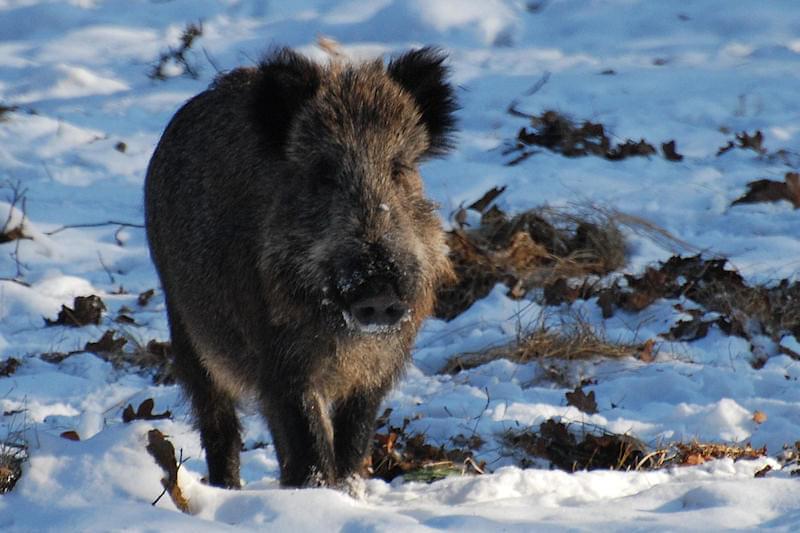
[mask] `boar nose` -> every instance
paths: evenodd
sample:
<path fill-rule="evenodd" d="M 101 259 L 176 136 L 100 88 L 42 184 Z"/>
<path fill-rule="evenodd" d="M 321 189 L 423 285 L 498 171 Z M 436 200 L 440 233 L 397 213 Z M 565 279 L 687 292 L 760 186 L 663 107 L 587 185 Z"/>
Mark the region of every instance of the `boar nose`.
<path fill-rule="evenodd" d="M 393 326 L 400 322 L 408 313 L 408 306 L 399 300 L 394 291 L 388 290 L 379 294 L 360 299 L 352 304 L 350 308 L 351 314 L 361 326 Z"/>

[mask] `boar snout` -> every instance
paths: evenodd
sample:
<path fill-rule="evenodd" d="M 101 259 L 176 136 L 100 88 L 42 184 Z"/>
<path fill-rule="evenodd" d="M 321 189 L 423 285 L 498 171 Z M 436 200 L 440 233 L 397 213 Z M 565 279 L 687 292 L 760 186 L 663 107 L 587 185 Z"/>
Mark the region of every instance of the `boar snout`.
<path fill-rule="evenodd" d="M 391 287 L 383 285 L 376 291 L 371 291 L 364 297 L 358 299 L 351 304 L 349 310 L 352 323 L 363 330 L 390 328 L 396 326 L 404 319 L 408 318 L 409 307 L 406 303 L 402 302 Z"/>

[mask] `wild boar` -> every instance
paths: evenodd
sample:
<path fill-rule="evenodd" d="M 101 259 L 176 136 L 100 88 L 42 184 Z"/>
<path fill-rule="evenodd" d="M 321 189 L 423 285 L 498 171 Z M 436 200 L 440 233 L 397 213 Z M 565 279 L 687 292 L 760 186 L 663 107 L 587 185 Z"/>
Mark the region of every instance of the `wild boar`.
<path fill-rule="evenodd" d="M 453 275 L 435 205 L 425 195 L 417 166 L 424 159 L 445 154 L 452 144 L 456 106 L 443 53 L 429 47 L 405 53 L 385 64 L 379 60 L 352 65 L 338 60 L 322 66 L 287 48 L 270 53 L 257 67 L 237 69 L 221 76 L 205 91 L 188 101 L 169 122 L 149 165 L 144 189 L 148 243 L 166 299 L 176 377 L 190 399 L 207 460 L 210 485 L 239 488 L 240 425 L 234 407 L 243 397 L 255 397 L 270 429 L 279 461 L 281 483 L 286 486 L 338 486 L 359 473 L 368 452 L 379 405 L 407 364 L 416 332 L 433 307 L 437 287 Z"/>

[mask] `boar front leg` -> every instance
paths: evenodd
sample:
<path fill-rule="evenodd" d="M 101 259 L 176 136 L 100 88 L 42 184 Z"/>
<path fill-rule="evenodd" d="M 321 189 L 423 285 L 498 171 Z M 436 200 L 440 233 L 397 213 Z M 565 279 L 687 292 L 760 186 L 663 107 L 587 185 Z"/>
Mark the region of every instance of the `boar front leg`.
<path fill-rule="evenodd" d="M 205 450 L 208 469 L 208 481 L 210 485 L 227 488 L 240 488 L 240 454 L 242 445 L 239 421 L 235 411 L 235 402 L 230 395 L 221 390 L 210 377 L 207 369 L 202 366 L 198 356 L 183 328 L 177 313 L 169 312 L 173 356 L 175 361 L 174 370 L 176 377 L 190 397 L 195 421 L 200 430 L 201 444 Z"/>
<path fill-rule="evenodd" d="M 354 394 L 336 406 L 334 421 L 334 444 L 336 460 L 336 471 L 337 479 L 343 480 L 361 471 L 374 434 L 377 411 L 384 395 L 383 391 L 367 391 Z"/>
<path fill-rule="evenodd" d="M 264 402 L 264 410 L 276 448 L 280 469 L 282 485 L 295 487 L 312 486 L 330 486 L 334 484 L 335 476 L 333 445 L 333 430 L 328 405 L 319 394 L 313 391 L 306 391 L 300 394 L 273 395 Z"/>

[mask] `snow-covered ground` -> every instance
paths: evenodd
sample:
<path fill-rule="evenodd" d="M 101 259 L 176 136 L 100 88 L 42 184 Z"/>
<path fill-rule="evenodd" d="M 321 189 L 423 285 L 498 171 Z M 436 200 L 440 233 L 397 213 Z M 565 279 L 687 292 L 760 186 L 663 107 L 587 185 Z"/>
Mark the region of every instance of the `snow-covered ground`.
<path fill-rule="evenodd" d="M 164 126 L 183 101 L 205 88 L 217 71 L 252 63 L 271 45 L 286 44 L 323 61 L 326 54 L 315 45 L 319 34 L 334 38 L 356 59 L 434 43 L 448 51 L 461 105 L 459 147 L 450 157 L 423 167 L 428 192 L 441 204 L 443 218 L 497 184 L 509 186 L 498 202 L 509 213 L 544 204 L 555 206 L 589 203 L 646 219 L 689 244 L 689 249 L 627 230 L 630 256 L 625 272 L 641 273 L 648 264 L 694 250 L 727 257 L 751 284 L 798 278 L 800 270 L 800 212 L 787 202 L 730 206 L 756 178 L 782 179 L 800 164 L 800 6 L 795 0 L 694 2 L 542 0 L 303 0 L 283 3 L 248 0 L 0 0 L 0 104 L 18 107 L 0 122 L 1 223 L 7 219 L 13 183 L 25 190 L 26 234 L 33 239 L 0 244 L 0 276 L 26 282 L 0 281 L 0 361 L 15 356 L 22 364 L 10 377 L 0 377 L 0 439 L 19 429 L 29 444 L 29 459 L 16 489 L 0 498 L 0 529 L 5 531 L 168 530 L 524 531 L 555 530 L 800 529 L 800 490 L 774 457 L 800 438 L 800 364 L 766 340 L 759 347 L 768 358 L 762 368 L 754 369 L 751 343 L 713 328 L 705 338 L 687 343 L 667 343 L 661 336 L 682 317 L 671 300 L 605 320 L 594 300 L 546 310 L 550 317 L 580 312 L 610 337 L 627 341 L 655 339 L 660 348 L 654 363 L 632 359 L 562 363 L 562 371 L 596 393 L 599 412 L 588 416 L 565 402 L 565 387 L 550 380 L 543 364 L 519 365 L 502 360 L 453 376 L 436 374 L 449 356 L 512 340 L 523 321 L 535 322 L 542 306 L 508 299 L 502 286 L 450 323 L 429 320 L 418 340 L 413 367 L 387 400 L 395 426 L 410 418 L 409 429 L 443 445 L 456 435 L 478 433 L 487 443 L 478 453 L 493 473 L 432 483 L 367 481 L 362 500 L 331 490 L 281 490 L 277 483 L 277 464 L 268 432 L 253 409 L 244 408 L 246 449 L 242 456 L 243 491 L 225 491 L 202 484 L 206 463 L 180 391 L 83 352 L 57 363 L 44 362 L 41 353 L 76 351 L 111 327 L 124 332 L 131 344 L 169 337 L 160 291 L 145 307 L 136 303 L 138 293 L 158 286 L 142 230 L 142 186 L 147 162 Z M 750 462 L 725 459 L 700 465 L 647 472 L 565 472 L 543 468 L 520 469 L 500 453 L 497 436 L 508 428 L 532 427 L 558 417 L 636 436 L 652 446 L 671 441 L 747 442 L 768 448 L 769 457 Z M 544 150 L 516 166 L 506 166 L 501 146 L 528 122 L 506 111 L 513 100 L 521 111 L 538 114 L 547 108 L 604 124 L 616 140 L 645 138 L 656 145 L 674 138 L 684 161 L 674 163 L 658 156 L 609 161 L 597 157 L 569 158 Z M 194 516 L 180 513 L 167 496 L 151 507 L 161 490 L 161 471 L 145 449 L 148 429 L 159 428 L 187 458 L 178 478 Z M 201 70 L 198 80 L 177 75 L 157 82 L 147 76 L 162 51 L 177 46 L 186 23 L 202 21 L 203 33 L 187 56 Z M 99 294 L 109 307 L 99 327 L 44 327 L 75 295 Z M 716 154 L 736 132 L 762 130 L 768 151 L 788 150 L 784 158 L 761 157 L 749 149 Z M 153 397 L 157 412 L 171 410 L 172 420 L 121 422 L 122 408 Z M 124 305 L 136 325 L 112 322 Z M 129 222 L 58 230 L 64 225 L 110 222 Z M 780 342 L 798 351 L 798 340 L 788 335 Z M 79 433 L 80 442 L 58 436 L 69 429 Z M 763 479 L 753 477 L 765 464 L 774 467 Z M 530 90 L 548 72 L 551 77 L 532 95 Z"/>

